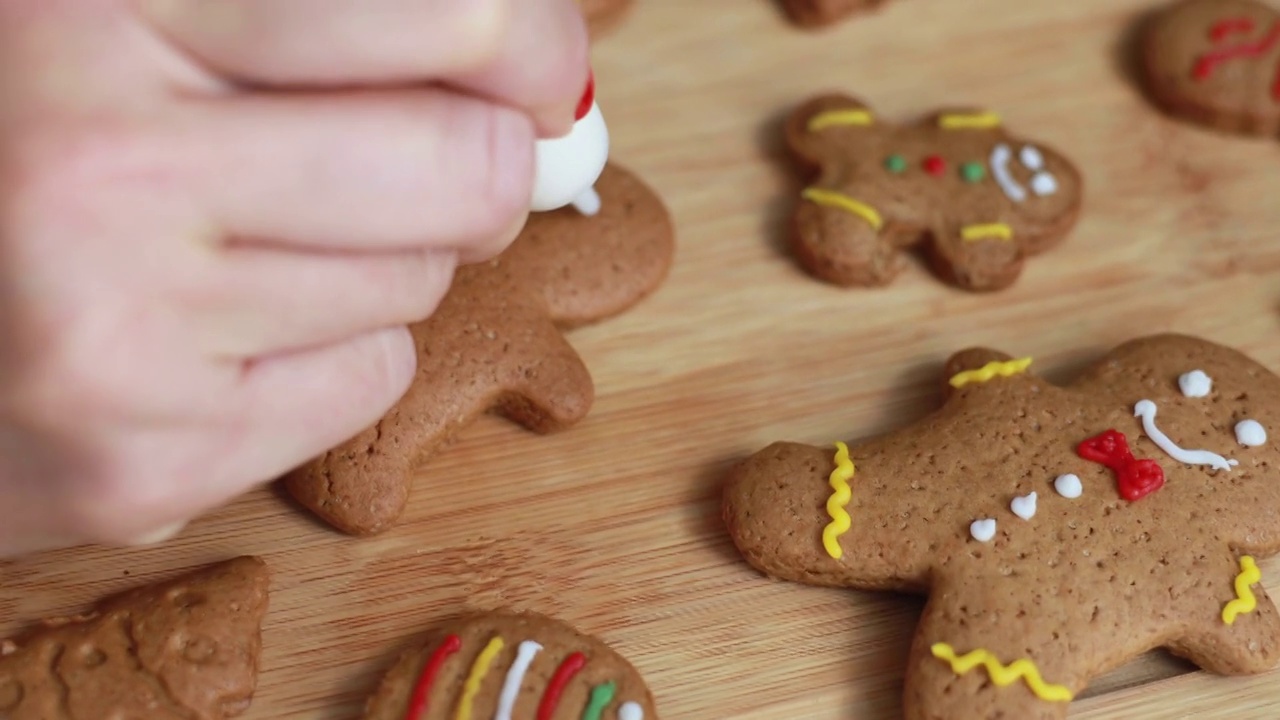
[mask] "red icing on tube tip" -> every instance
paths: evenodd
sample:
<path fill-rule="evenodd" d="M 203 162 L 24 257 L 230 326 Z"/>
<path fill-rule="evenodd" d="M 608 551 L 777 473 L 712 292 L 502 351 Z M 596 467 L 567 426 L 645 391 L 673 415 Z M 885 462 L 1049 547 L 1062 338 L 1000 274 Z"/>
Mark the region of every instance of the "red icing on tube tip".
<path fill-rule="evenodd" d="M 582 120 L 589 112 L 594 102 L 594 77 L 593 72 L 589 70 L 587 85 L 575 111 L 575 122 Z"/>

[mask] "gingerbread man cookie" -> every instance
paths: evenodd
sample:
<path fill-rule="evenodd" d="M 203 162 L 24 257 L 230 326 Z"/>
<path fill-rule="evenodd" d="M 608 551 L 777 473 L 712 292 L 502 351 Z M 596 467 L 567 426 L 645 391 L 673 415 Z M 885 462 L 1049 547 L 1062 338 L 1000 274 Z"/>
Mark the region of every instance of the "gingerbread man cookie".
<path fill-rule="evenodd" d="M 782 0 L 782 4 L 792 21 L 801 27 L 814 28 L 831 25 L 855 13 L 876 8 L 884 4 L 888 0 Z"/>
<path fill-rule="evenodd" d="M 1026 257 L 1048 250 L 1074 227 L 1082 202 L 1083 181 L 1078 170 L 1058 152 L 1040 142 L 1022 139 L 1007 132 L 994 112 L 946 109 L 911 125 L 894 125 L 880 121 L 866 104 L 852 97 L 832 93 L 805 102 L 788 117 L 785 130 L 787 143 L 799 162 L 816 176 L 803 192 L 792 227 L 792 246 L 802 264 L 818 278 L 843 286 L 877 286 L 889 283 L 905 266 L 904 249 L 924 244 L 937 272 L 960 288 L 977 291 L 1000 290 L 1017 280 Z"/>
<path fill-rule="evenodd" d="M 913 592 L 929 596 L 910 654 L 904 702 L 906 720 L 1004 717 L 1025 720 L 1065 719 L 1070 702 L 1092 678 L 1146 651 L 1162 646 L 1217 674 L 1258 673 L 1280 662 L 1280 618 L 1262 586 L 1255 558 L 1280 552 L 1280 447 L 1265 434 L 1280 423 L 1280 378 L 1238 352 L 1200 339 L 1165 334 L 1131 341 L 1113 350 L 1065 388 L 1031 375 L 1030 361 L 979 348 L 955 354 L 946 367 L 948 398 L 941 409 L 914 425 L 859 444 L 821 447 L 776 442 L 737 466 L 724 493 L 723 517 L 739 550 L 754 567 L 771 576 L 810 585 Z"/>
<path fill-rule="evenodd" d="M 267 608 L 268 572 L 261 559 L 242 557 L 104 601 L 93 613 L 50 621 L 23 637 L 0 641 L 0 718 L 7 720 L 102 720 L 106 718 L 146 718 L 150 720 L 222 720 L 242 715 L 248 708 L 256 688 L 261 624 Z"/>
<path fill-rule="evenodd" d="M 563 623 L 536 613 L 484 613 L 458 620 L 432 634 L 421 647 L 405 652 L 367 703 L 365 720 L 462 720 L 527 718 L 531 720 L 658 720 L 653 697 L 635 667 L 598 639 L 586 635 Z"/>
<path fill-rule="evenodd" d="M 1280 135 L 1280 13 L 1265 4 L 1251 0 L 1181 0 L 1157 15 L 1148 25 L 1143 42 L 1143 71 L 1152 98 L 1175 116 L 1225 132 L 1271 136 Z"/>
<path fill-rule="evenodd" d="M 286 476 L 286 488 L 305 506 L 342 531 L 358 536 L 383 532 L 397 520 L 405 507 L 413 474 L 427 458 L 482 412 L 492 409 L 538 433 L 564 430 L 586 416 L 595 394 L 589 371 L 561 333 L 564 329 L 611 317 L 628 309 L 655 290 L 666 276 L 674 254 L 674 227 L 660 198 L 634 175 L 610 163 L 596 186 L 601 202 L 598 214 L 585 216 L 572 207 L 532 215 L 524 231 L 505 252 L 489 262 L 459 269 L 452 287 L 432 317 L 410 328 L 420 351 L 417 376 L 407 393 L 377 424 Z M 492 468 L 476 468 L 477 479 L 489 475 Z"/>

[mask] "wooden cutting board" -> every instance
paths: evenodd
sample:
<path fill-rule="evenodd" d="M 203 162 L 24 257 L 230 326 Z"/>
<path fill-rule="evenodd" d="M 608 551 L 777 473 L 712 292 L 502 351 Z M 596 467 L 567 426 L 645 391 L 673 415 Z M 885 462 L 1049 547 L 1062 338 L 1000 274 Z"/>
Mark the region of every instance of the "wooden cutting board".
<path fill-rule="evenodd" d="M 1115 344 L 1140 334 L 1173 329 L 1233 345 L 1280 371 L 1280 143 L 1220 137 L 1166 120 L 1146 105 L 1130 74 L 1131 27 L 1154 4 L 1146 0 L 905 0 L 817 35 L 793 29 L 767 0 L 641 0 L 627 22 L 594 51 L 600 102 L 612 126 L 615 159 L 637 170 L 666 197 L 677 223 L 680 243 L 675 269 L 660 292 L 628 315 L 570 336 L 593 370 L 599 396 L 591 417 L 568 433 L 542 438 L 496 418 L 482 420 L 421 472 L 403 524 L 381 537 L 354 541 L 310 519 L 275 488 L 262 489 L 201 520 L 164 546 L 123 551 L 84 547 L 0 564 L 0 635 L 47 614 L 74 611 L 102 594 L 240 553 L 261 554 L 275 571 L 259 692 L 247 718 L 352 718 L 390 660 L 434 623 L 464 609 L 509 606 L 549 612 L 607 639 L 639 666 L 656 692 L 664 718 L 777 720 L 898 717 L 905 656 L 921 604 L 916 598 L 808 588 L 765 580 L 740 561 L 719 523 L 718 491 L 730 464 L 776 439 L 819 443 L 863 437 L 917 419 L 936 405 L 940 363 L 961 346 L 986 345 L 1036 357 L 1039 370 L 1060 379 Z M 908 118 L 939 105 L 984 105 L 1001 111 L 1009 127 L 1067 150 L 1087 175 L 1086 211 L 1076 233 L 1054 253 L 1032 261 L 1014 289 L 985 297 L 949 289 L 916 264 L 887 290 L 843 290 L 814 281 L 799 270 L 783 250 L 784 226 L 798 186 L 779 146 L 780 114 L 812 93 L 841 88 L 866 97 L 884 117 Z M 1280 676 L 1220 679 L 1154 653 L 1102 679 L 1073 707 L 1073 718 L 1272 718 L 1280 716 Z M 1280 590 L 1280 561 L 1261 562 L 1267 589 Z"/>

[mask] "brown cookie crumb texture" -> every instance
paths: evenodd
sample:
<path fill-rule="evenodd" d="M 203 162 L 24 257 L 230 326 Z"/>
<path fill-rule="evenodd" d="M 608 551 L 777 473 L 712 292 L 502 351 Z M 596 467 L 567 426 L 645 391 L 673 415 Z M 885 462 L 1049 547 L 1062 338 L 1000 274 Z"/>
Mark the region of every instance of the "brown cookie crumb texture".
<path fill-rule="evenodd" d="M 751 565 L 769 576 L 810 585 L 913 592 L 929 596 L 909 658 L 903 707 L 908 720 L 944 718 L 1065 718 L 1071 700 L 1095 677 L 1153 648 L 1163 647 L 1217 674 L 1261 673 L 1280 662 L 1280 619 L 1262 584 L 1254 560 L 1280 551 L 1280 449 L 1260 432 L 1280 429 L 1280 377 L 1235 350 L 1184 335 L 1158 335 L 1135 340 L 1114 349 L 1066 387 L 1053 386 L 1031 373 L 1028 360 L 981 348 L 957 353 L 946 366 L 948 397 L 939 410 L 912 425 L 846 448 L 778 442 L 756 453 L 734 469 L 724 493 L 723 517 L 735 544 Z M 1119 445 L 1100 442 L 1109 430 L 1124 436 Z M 1141 485 L 1158 468 L 1163 484 Z M 1122 494 L 1137 486 L 1148 487 L 1145 495 Z"/>
<path fill-rule="evenodd" d="M 1280 135 L 1280 13 L 1264 3 L 1247 0 L 1184 0 L 1174 3 L 1148 20 L 1143 33 L 1140 63 L 1150 98 L 1172 115 L 1221 132 L 1258 136 Z"/>
<path fill-rule="evenodd" d="M 595 40 L 605 36 L 615 30 L 632 8 L 635 0 L 580 0 L 584 16 L 586 20 L 590 36 Z"/>
<path fill-rule="evenodd" d="M 877 8 L 885 4 L 888 0 L 781 0 L 784 8 L 791 19 L 796 25 L 806 28 L 817 28 L 832 25 L 856 13 Z"/>
<path fill-rule="evenodd" d="M 425 698 L 425 712 L 419 716 L 421 720 L 453 720 L 461 703 L 469 703 L 471 718 L 492 718 L 502 708 L 513 718 L 537 718 L 541 707 L 553 708 L 554 720 L 580 720 L 589 706 L 599 709 L 598 720 L 658 720 L 653 696 L 638 672 L 629 662 L 598 639 L 582 633 L 561 622 L 538 614 L 497 612 L 466 617 L 434 631 L 423 645 L 402 655 L 367 702 L 364 720 L 403 720 L 415 695 Z"/>
<path fill-rule="evenodd" d="M 619 315 L 652 293 L 664 281 L 674 254 L 674 232 L 670 217 L 660 198 L 632 173 L 610 163 L 597 185 L 603 208 L 596 217 L 584 217 L 571 208 L 532 215 L 522 233 L 505 252 L 489 262 L 460 268 L 451 288 L 432 317 L 410 327 L 419 351 L 418 374 L 406 394 L 376 425 L 287 476 L 286 487 L 300 503 L 343 532 L 370 536 L 389 529 L 404 511 L 414 470 L 484 411 L 494 410 L 536 432 L 547 433 L 568 428 L 586 415 L 595 395 L 590 373 L 562 334 L 564 330 Z"/>
<path fill-rule="evenodd" d="M 146 718 L 150 720 L 219 720 L 239 716 L 248 709 L 255 690 L 261 644 L 260 627 L 267 608 L 269 575 L 265 564 L 256 557 L 241 557 L 105 600 L 90 614 L 48 621 L 24 637 L 0 642 L 0 718 L 7 720 L 101 720 L 105 718 Z"/>
<path fill-rule="evenodd" d="M 952 284 L 970 291 L 994 291 L 1008 287 L 1020 276 L 1025 259 L 1051 249 L 1074 228 L 1083 202 L 1083 177 L 1064 155 L 1041 141 L 1023 138 L 1007 131 L 996 113 L 968 108 L 943 109 L 913 124 L 897 125 L 881 120 L 865 102 L 845 94 L 826 94 L 802 104 L 788 117 L 784 136 L 797 162 L 810 176 L 792 219 L 791 243 L 798 260 L 813 276 L 836 285 L 874 287 L 891 283 L 906 265 L 904 250 L 924 248 L 937 275 Z"/>

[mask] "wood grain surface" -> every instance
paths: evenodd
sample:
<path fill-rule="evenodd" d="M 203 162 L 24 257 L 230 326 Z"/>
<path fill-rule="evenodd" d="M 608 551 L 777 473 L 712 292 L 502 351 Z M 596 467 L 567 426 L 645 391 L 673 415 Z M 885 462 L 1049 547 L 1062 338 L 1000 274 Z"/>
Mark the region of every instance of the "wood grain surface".
<path fill-rule="evenodd" d="M 100 595 L 239 553 L 261 554 L 275 571 L 259 691 L 247 718 L 352 718 L 394 656 L 434 623 L 465 609 L 506 606 L 549 612 L 611 642 L 646 674 L 667 720 L 899 718 L 904 659 L 922 602 L 910 597 L 817 589 L 765 580 L 740 561 L 718 521 L 718 490 L 730 464 L 776 439 L 821 443 L 862 437 L 915 420 L 936 406 L 939 366 L 954 349 L 981 344 L 1036 357 L 1039 371 L 1059 380 L 1122 340 L 1157 331 L 1182 331 L 1231 344 L 1280 371 L 1280 148 L 1275 141 L 1219 137 L 1154 113 L 1133 83 L 1129 55 L 1133 24 L 1154 5 L 1150 0 L 904 0 L 821 33 L 798 31 L 767 0 L 641 0 L 628 20 L 594 50 L 600 102 L 612 126 L 614 158 L 639 172 L 666 197 L 680 232 L 676 265 L 665 287 L 632 313 L 570 335 L 595 375 L 598 399 L 591 417 L 567 433 L 543 438 L 487 417 L 422 470 L 403 523 L 385 535 L 358 541 L 335 533 L 299 511 L 275 487 L 260 490 L 195 523 L 167 545 L 126 551 L 84 547 L 0 564 L 0 635 L 44 615 L 77 610 Z M 974 295 L 948 288 L 917 263 L 886 290 L 844 290 L 810 280 L 783 251 L 783 230 L 799 186 L 779 147 L 780 114 L 810 95 L 830 88 L 868 98 L 883 117 L 906 119 L 938 105 L 975 104 L 999 109 L 1009 127 L 1070 152 L 1087 177 L 1085 212 L 1077 230 L 1059 249 L 1031 261 L 1018 285 L 997 295 Z M 1280 683 L 1276 674 L 1224 680 L 1155 652 L 1099 680 L 1073 707 L 1072 718 L 1272 718 L 1280 716 Z M 1280 560 L 1261 562 L 1266 588 L 1280 592 Z"/>

